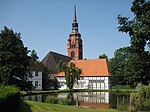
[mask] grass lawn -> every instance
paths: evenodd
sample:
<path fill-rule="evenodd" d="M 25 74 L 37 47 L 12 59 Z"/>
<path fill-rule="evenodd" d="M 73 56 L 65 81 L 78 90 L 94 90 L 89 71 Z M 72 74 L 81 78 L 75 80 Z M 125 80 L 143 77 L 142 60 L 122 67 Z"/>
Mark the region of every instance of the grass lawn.
<path fill-rule="evenodd" d="M 33 101 L 23 101 L 21 104 L 20 108 L 20 112 L 117 112 L 117 110 L 113 109 L 87 109 L 79 107 L 72 106 L 68 106 L 56 104 L 45 103 Z"/>

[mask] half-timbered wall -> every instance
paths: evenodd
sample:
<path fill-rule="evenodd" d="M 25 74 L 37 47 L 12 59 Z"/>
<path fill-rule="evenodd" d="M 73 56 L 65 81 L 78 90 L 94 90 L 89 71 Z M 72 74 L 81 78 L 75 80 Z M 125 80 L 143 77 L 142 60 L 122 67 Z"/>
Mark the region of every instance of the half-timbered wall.
<path fill-rule="evenodd" d="M 109 77 L 80 77 L 80 81 L 79 79 L 77 84 L 77 82 L 75 83 L 73 88 L 76 89 L 94 89 L 101 90 L 101 89 L 105 90 L 109 89 Z M 65 77 L 57 77 L 59 82 L 60 82 L 60 83 L 61 88 L 59 89 L 66 89 L 66 85 L 65 84 L 66 82 Z"/>

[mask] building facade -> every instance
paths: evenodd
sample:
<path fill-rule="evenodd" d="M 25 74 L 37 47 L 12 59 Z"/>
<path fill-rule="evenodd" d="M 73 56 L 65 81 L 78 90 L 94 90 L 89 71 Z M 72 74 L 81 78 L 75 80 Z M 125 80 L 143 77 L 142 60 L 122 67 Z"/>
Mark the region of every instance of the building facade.
<path fill-rule="evenodd" d="M 32 76 L 32 77 L 28 80 L 32 82 L 33 88 L 35 90 L 42 90 L 42 72 L 40 71 L 30 71 L 30 72 Z"/>
<path fill-rule="evenodd" d="M 81 35 L 78 30 L 78 26 L 76 12 L 76 5 L 75 3 L 74 10 L 74 17 L 72 25 L 72 32 L 70 33 L 67 45 L 67 50 L 68 56 L 74 59 L 75 60 L 82 60 L 83 58 L 83 48 Z"/>
<path fill-rule="evenodd" d="M 76 82 L 75 83 L 73 87 L 73 89 L 87 89 L 104 90 L 108 90 L 110 87 L 110 77 L 111 75 L 108 68 L 108 63 L 107 59 L 95 59 L 91 60 L 74 60 L 70 61 L 73 62 L 76 66 L 77 67 L 81 69 L 82 71 L 81 76 L 80 74 L 80 79 Z M 57 75 L 57 78 L 60 84 L 60 89 L 67 89 L 66 83 L 65 76 L 64 72 L 61 72 L 55 75 Z"/>
<path fill-rule="evenodd" d="M 30 65 L 29 63 L 30 67 L 30 72 L 31 78 L 29 78 L 29 81 L 32 82 L 33 88 L 35 90 L 42 90 L 42 71 L 40 67 L 38 66 L 40 65 L 35 62 L 31 60 L 30 61 Z"/>

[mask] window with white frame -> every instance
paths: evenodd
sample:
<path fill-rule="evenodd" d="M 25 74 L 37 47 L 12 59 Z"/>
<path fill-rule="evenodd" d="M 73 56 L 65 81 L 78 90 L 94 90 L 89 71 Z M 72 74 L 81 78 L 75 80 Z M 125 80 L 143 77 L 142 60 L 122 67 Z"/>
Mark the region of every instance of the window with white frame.
<path fill-rule="evenodd" d="M 36 71 L 35 74 L 36 77 L 38 77 L 38 71 Z"/>
<path fill-rule="evenodd" d="M 38 81 L 35 81 L 35 88 L 38 88 Z"/>

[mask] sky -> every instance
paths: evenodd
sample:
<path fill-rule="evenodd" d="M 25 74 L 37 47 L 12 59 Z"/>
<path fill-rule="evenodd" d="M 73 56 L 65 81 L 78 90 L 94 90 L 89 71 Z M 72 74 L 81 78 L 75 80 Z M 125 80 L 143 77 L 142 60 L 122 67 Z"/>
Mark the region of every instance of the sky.
<path fill-rule="evenodd" d="M 72 26 L 74 9 L 74 0 L 0 0 L 0 30 L 3 30 L 4 26 L 6 26 L 16 32 L 21 33 L 21 39 L 26 47 L 31 51 L 34 49 L 39 57 L 39 61 L 43 59 L 49 51 L 52 51 L 66 55 L 67 55 L 67 41 L 72 30 Z M 122 47 L 130 46 L 130 38 L 127 33 L 118 32 L 117 28 L 119 25 L 117 19 L 117 17 L 119 14 L 125 17 L 130 17 L 128 18 L 133 19 L 134 15 L 131 11 L 131 8 L 133 0 L 76 0 L 77 14 L 77 21 L 79 25 L 79 31 L 81 35 L 83 42 L 83 57 L 89 59 L 96 59 L 100 55 L 105 53 L 109 58 L 109 59 L 114 57 L 114 51 Z"/>

